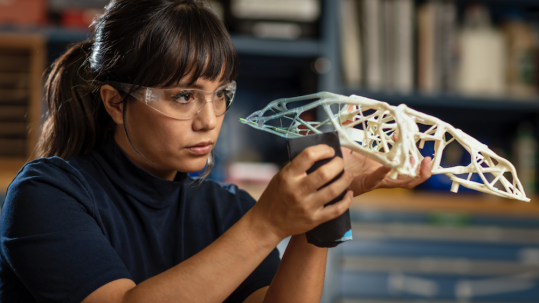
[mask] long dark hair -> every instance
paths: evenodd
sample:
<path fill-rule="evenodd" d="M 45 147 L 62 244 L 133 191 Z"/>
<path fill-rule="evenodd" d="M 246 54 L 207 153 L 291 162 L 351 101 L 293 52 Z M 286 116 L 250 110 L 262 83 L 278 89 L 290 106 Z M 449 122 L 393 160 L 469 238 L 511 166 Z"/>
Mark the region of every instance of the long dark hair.
<path fill-rule="evenodd" d="M 150 87 L 155 86 L 171 86 L 190 73 L 192 84 L 200 77 L 213 81 L 221 75 L 223 80 L 234 80 L 237 75 L 237 56 L 229 35 L 222 21 L 203 2 L 192 0 L 112 0 L 106 8 L 104 13 L 92 23 L 92 39 L 74 45 L 51 65 L 45 85 L 45 98 L 48 108 L 48 113 L 37 148 L 37 156 L 42 157 L 59 156 L 65 159 L 70 157 L 89 153 L 93 148 L 102 143 L 116 126 L 106 111 L 100 96 L 100 87 L 107 81 L 115 81 Z M 213 162 L 213 151 L 209 158 L 205 176 L 209 173 Z M 124 129 L 132 146 L 137 150 L 131 141 L 124 122 Z M 128 102 L 124 102 L 124 121 L 126 109 Z"/>

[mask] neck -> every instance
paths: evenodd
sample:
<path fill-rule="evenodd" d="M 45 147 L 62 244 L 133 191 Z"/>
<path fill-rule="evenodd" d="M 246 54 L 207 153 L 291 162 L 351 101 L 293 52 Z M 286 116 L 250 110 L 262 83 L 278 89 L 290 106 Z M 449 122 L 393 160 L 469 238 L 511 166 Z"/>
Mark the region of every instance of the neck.
<path fill-rule="evenodd" d="M 118 145 L 130 160 L 136 165 L 152 175 L 162 179 L 173 181 L 178 171 L 167 169 L 169 170 L 162 170 L 158 168 L 156 163 L 149 162 L 150 159 L 146 160 L 134 150 L 134 148 L 129 141 L 122 127 L 117 127 L 117 128 L 114 134 L 114 139 Z"/>

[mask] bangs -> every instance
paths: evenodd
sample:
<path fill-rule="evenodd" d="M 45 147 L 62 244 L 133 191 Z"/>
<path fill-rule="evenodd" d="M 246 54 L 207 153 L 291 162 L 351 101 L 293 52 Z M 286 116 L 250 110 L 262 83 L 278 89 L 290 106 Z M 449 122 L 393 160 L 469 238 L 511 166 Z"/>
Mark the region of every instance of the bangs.
<path fill-rule="evenodd" d="M 152 13 L 147 15 L 148 20 L 141 22 L 145 24 L 140 30 L 140 34 L 134 42 L 133 49 L 122 56 L 130 70 L 123 70 L 117 74 L 129 79 L 117 79 L 124 82 L 148 87 L 159 86 L 167 87 L 176 85 L 182 79 L 192 85 L 200 78 L 210 80 L 233 81 L 237 75 L 237 55 L 230 37 L 223 23 L 209 8 L 200 5 L 174 4 L 169 2 L 162 5 Z"/>

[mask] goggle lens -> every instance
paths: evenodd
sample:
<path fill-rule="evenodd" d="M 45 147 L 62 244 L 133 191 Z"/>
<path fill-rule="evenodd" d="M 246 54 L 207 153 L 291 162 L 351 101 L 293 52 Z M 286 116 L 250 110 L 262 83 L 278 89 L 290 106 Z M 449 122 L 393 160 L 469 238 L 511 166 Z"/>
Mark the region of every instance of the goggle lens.
<path fill-rule="evenodd" d="M 129 93 L 135 98 L 156 110 L 166 115 L 176 119 L 183 120 L 191 119 L 197 115 L 207 102 L 212 102 L 216 117 L 222 115 L 231 107 L 234 99 L 237 84 L 233 81 L 227 85 L 220 88 L 213 92 L 209 92 L 198 89 L 184 89 L 178 88 L 164 89 L 145 87 L 133 91 L 133 85 L 123 83 L 111 82 L 110 84 L 114 86 L 120 86 L 122 91 Z M 211 99 L 207 98 L 211 95 Z"/>

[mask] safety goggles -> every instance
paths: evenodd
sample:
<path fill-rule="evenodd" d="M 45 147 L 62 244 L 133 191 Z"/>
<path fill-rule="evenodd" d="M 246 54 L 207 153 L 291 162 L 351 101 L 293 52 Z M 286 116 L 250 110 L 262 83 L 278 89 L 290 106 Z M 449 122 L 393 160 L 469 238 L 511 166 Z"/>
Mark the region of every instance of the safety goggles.
<path fill-rule="evenodd" d="M 178 120 L 189 120 L 196 116 L 202 109 L 207 102 L 212 102 L 216 117 L 222 115 L 231 107 L 234 99 L 236 88 L 236 82 L 233 81 L 228 84 L 223 86 L 212 92 L 197 89 L 169 88 L 163 89 L 139 86 L 120 82 L 108 81 L 107 83 L 117 89 L 127 93 L 136 99 L 144 103 L 159 112 L 165 115 Z M 205 98 L 210 95 L 211 99 Z"/>

